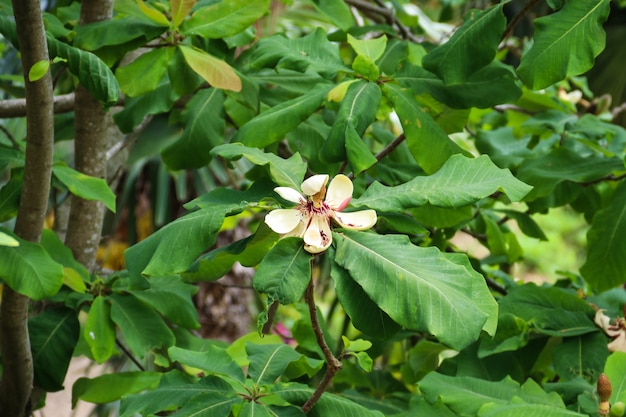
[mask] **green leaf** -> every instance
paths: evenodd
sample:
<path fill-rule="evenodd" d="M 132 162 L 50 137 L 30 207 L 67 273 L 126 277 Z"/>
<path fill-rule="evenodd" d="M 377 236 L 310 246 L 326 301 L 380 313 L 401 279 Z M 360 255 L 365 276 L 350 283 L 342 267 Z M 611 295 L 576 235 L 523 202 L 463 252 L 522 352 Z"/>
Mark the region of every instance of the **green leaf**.
<path fill-rule="evenodd" d="M 596 381 L 604 369 L 605 363 L 609 355 L 609 353 L 606 336 L 601 332 L 594 332 L 588 334 L 572 337 L 564 338 L 562 343 L 554 347 L 552 354 L 554 361 L 555 372 L 559 375 L 559 381 L 565 381 L 577 378 L 584 378 L 592 383 Z"/>
<path fill-rule="evenodd" d="M 174 28 L 178 28 L 183 21 L 187 16 L 198 0 L 170 0 L 170 6 L 171 10 L 172 22 Z"/>
<path fill-rule="evenodd" d="M 327 139 L 320 153 L 321 159 L 327 162 L 339 162 L 345 160 L 347 154 L 346 137 L 350 128 L 354 129 L 359 137 L 363 134 L 369 125 L 375 120 L 382 94 L 379 86 L 375 83 L 363 81 L 351 83 L 346 94 L 342 101 L 335 120 Z"/>
<path fill-rule="evenodd" d="M 281 103 L 261 113 L 242 126 L 235 137 L 233 141 L 242 143 L 247 146 L 261 148 L 272 144 L 283 139 L 287 133 L 293 130 L 301 123 L 310 117 L 321 105 L 331 87 L 318 85 L 305 94 L 295 98 Z"/>
<path fill-rule="evenodd" d="M 111 318 L 118 326 L 126 342 L 133 353 L 142 359 L 150 349 L 164 347 L 173 345 L 175 341 L 174 335 L 159 315 L 154 310 L 132 295 L 113 294 L 108 297 L 112 304 L 111 309 Z"/>
<path fill-rule="evenodd" d="M 365 352 L 357 352 L 353 355 L 356 357 L 358 365 L 366 372 L 370 372 L 372 371 L 373 361 L 371 357 Z"/>
<path fill-rule="evenodd" d="M 52 170 L 55 177 L 66 186 L 71 193 L 81 198 L 88 200 L 95 200 L 102 201 L 107 208 L 114 213 L 116 209 L 115 200 L 115 195 L 104 179 L 92 177 L 79 172 L 69 167 L 62 165 L 53 165 Z"/>
<path fill-rule="evenodd" d="M 467 158 L 461 155 L 454 155 L 446 162 L 442 168 L 433 175 L 417 177 L 413 180 L 395 187 L 387 187 L 375 181 L 359 199 L 352 199 L 351 204 L 356 207 L 366 206 L 382 212 L 387 211 L 391 212 L 413 207 L 418 207 L 428 203 L 441 207 L 462 207 L 476 202 L 500 190 L 506 193 L 512 201 L 519 201 L 530 191 L 531 187 L 515 178 L 509 170 L 497 168 L 485 154 L 477 158 Z"/>
<path fill-rule="evenodd" d="M 363 56 L 368 58 L 372 61 L 376 61 L 377 59 L 381 57 L 385 50 L 387 42 L 386 36 L 382 36 L 377 38 L 362 40 L 357 39 L 349 34 L 347 36 L 347 40 L 350 45 L 359 56 Z"/>
<path fill-rule="evenodd" d="M 611 382 L 614 387 L 626 387 L 626 352 L 618 351 L 611 353 L 605 363 L 604 372 Z M 626 389 L 614 389 L 610 401 L 612 403 L 619 401 L 626 402 Z"/>
<path fill-rule="evenodd" d="M 426 55 L 422 61 L 424 68 L 438 75 L 446 85 L 460 84 L 465 82 L 475 72 L 491 63 L 495 57 L 501 38 L 506 26 L 506 18 L 503 12 L 504 2 L 482 11 L 471 10 L 465 18 L 463 25 L 459 28 L 447 42 L 435 48 Z"/>
<path fill-rule="evenodd" d="M 408 92 L 393 84 L 386 84 L 383 88 L 386 97 L 388 97 L 397 113 L 403 128 L 409 148 L 415 159 L 425 172 L 430 174 L 436 171 L 453 155 L 463 152 L 461 148 L 449 138 L 445 132 L 434 120 L 432 116 L 423 110 L 423 106 Z"/>
<path fill-rule="evenodd" d="M 200 35 L 201 37 L 213 39 L 222 38 L 234 35 L 241 32 L 269 11 L 270 0 L 223 0 L 208 6 L 197 9 L 187 21 L 181 26 L 181 32 L 185 35 Z"/>
<path fill-rule="evenodd" d="M 403 382 L 414 384 L 423 378 L 428 374 L 438 369 L 444 359 L 456 353 L 444 345 L 427 340 L 422 339 L 408 351 L 408 356 L 401 368 Z"/>
<path fill-rule="evenodd" d="M 136 0 L 137 5 L 143 14 L 149 19 L 155 23 L 161 26 L 170 26 L 169 21 L 165 15 L 159 11 L 147 5 L 147 3 L 142 0 Z"/>
<path fill-rule="evenodd" d="M 139 97 L 126 99 L 124 108 L 119 112 L 114 114 L 113 118 L 122 132 L 129 133 L 144 120 L 146 116 L 162 113 L 169 111 L 174 104 L 176 97 L 173 91 L 171 83 L 162 83 L 157 89 Z"/>
<path fill-rule="evenodd" d="M 512 314 L 500 311 L 498 321 L 497 332 L 493 338 L 482 338 L 479 345 L 478 357 L 483 358 L 498 353 L 517 350 L 524 346 L 528 343 L 530 330 L 528 323 L 524 320 Z"/>
<path fill-rule="evenodd" d="M 129 48 L 137 43 L 143 45 L 165 32 L 166 28 L 162 26 L 157 26 L 151 21 L 144 19 L 142 14 L 142 18 L 131 16 L 124 16 L 113 19 L 85 24 L 77 25 L 74 29 L 76 33 L 74 39 L 74 46 L 89 51 L 97 51 L 106 47 L 114 47 L 123 50 Z"/>
<path fill-rule="evenodd" d="M 276 35 L 261 39 L 249 57 L 251 68 L 283 68 L 303 72 L 309 71 L 316 72 L 328 79 L 334 79 L 338 72 L 347 70 L 342 61 L 339 54 L 338 46 L 329 42 L 323 29 L 319 28 L 308 35 L 291 40 L 283 35 Z"/>
<path fill-rule="evenodd" d="M 294 303 L 300 300 L 311 279 L 311 265 L 312 255 L 305 251 L 302 239 L 297 237 L 288 237 L 280 240 L 269 252 L 261 262 L 255 275 L 253 283 L 255 289 L 260 292 L 268 294 L 271 300 L 280 302 L 285 305 Z"/>
<path fill-rule="evenodd" d="M 246 343 L 246 349 L 249 359 L 248 375 L 257 386 L 272 383 L 280 376 L 281 376 L 290 363 L 296 361 L 303 355 L 297 352 L 290 346 L 283 344 L 262 344 Z"/>
<path fill-rule="evenodd" d="M 585 301 L 573 294 L 569 294 L 556 287 L 538 287 L 532 283 L 510 289 L 508 294 L 500 300 L 500 313 L 504 315 L 508 313 L 521 318 L 525 321 L 534 329 L 544 334 L 555 336 L 575 336 L 600 331 L 593 321 L 594 309 Z"/>
<path fill-rule="evenodd" d="M 504 214 L 508 217 L 516 221 L 517 224 L 521 231 L 528 236 L 538 239 L 542 241 L 548 241 L 548 238 L 540 227 L 533 219 L 528 213 L 519 212 L 514 210 L 503 209 L 499 210 L 494 210 Z"/>
<path fill-rule="evenodd" d="M 258 149 L 246 147 L 238 143 L 226 144 L 215 147 L 211 152 L 212 155 L 218 155 L 229 160 L 236 160 L 244 157 L 253 164 L 262 166 L 269 165 L 269 172 L 271 177 L 278 185 L 292 188 L 299 190 L 302 181 L 306 172 L 306 164 L 297 152 L 288 159 L 284 159 L 270 152 L 266 153 Z"/>
<path fill-rule="evenodd" d="M 245 401 L 242 405 L 239 412 L 238 417 L 272 417 L 277 415 L 269 410 L 268 406 L 262 403 L 254 401 Z"/>
<path fill-rule="evenodd" d="M 34 82 L 44 77 L 44 76 L 48 71 L 50 67 L 50 60 L 41 60 L 32 65 L 28 73 L 28 78 L 30 82 Z"/>
<path fill-rule="evenodd" d="M 152 390 L 157 387 L 163 374 L 159 372 L 140 371 L 133 372 L 118 372 L 102 375 L 91 379 L 87 378 L 80 378 L 72 385 L 72 407 L 75 407 L 78 400 L 99 404 L 104 404 L 116 401 L 129 394 L 134 394 L 146 390 Z"/>
<path fill-rule="evenodd" d="M 17 216 L 19 205 L 23 181 L 23 168 L 16 168 L 11 171 L 11 177 L 9 181 L 0 188 L 0 223 L 11 219 Z M 5 149 L 0 149 L 0 155 L 4 150 Z"/>
<path fill-rule="evenodd" d="M 199 369 L 209 373 L 232 378 L 241 383 L 245 382 L 245 376 L 242 369 L 233 359 L 226 350 L 215 346 L 209 346 L 208 350 L 201 352 L 191 351 L 174 346 L 168 349 L 168 354 L 172 360 L 184 365 Z"/>
<path fill-rule="evenodd" d="M 11 236 L 3 232 L 0 232 L 0 246 L 15 247 L 19 246 L 19 241 Z"/>
<path fill-rule="evenodd" d="M 115 326 L 111 318 L 111 305 L 105 297 L 101 296 L 97 296 L 94 300 L 89 310 L 84 329 L 84 337 L 95 360 L 100 364 L 109 359 L 115 350 Z"/>
<path fill-rule="evenodd" d="M 595 214 L 590 228 L 587 234 L 588 248 L 587 258 L 580 271 L 587 282 L 599 291 L 604 291 L 623 284 L 626 280 L 624 274 L 626 267 L 626 258 L 624 254 L 626 250 L 626 243 L 622 238 L 626 232 L 626 183 L 622 182 L 616 189 L 609 203 Z"/>
<path fill-rule="evenodd" d="M 4 246 L 0 245 L 0 278 L 14 290 L 35 300 L 40 300 L 51 296 L 57 293 L 62 285 L 63 275 L 63 267 L 52 259 L 41 245 L 23 240 L 7 230 L 0 227 L 0 231 L 19 242 L 19 246 L 15 247 Z"/>
<path fill-rule="evenodd" d="M 126 265 L 130 273 L 136 277 L 141 275 L 154 276 L 160 276 L 178 273 L 185 271 L 199 255 L 213 245 L 217 235 L 226 215 L 230 211 L 231 207 L 220 206 L 213 209 L 204 209 L 193 212 L 171 222 L 144 240 L 127 249 L 124 254 Z"/>
<path fill-rule="evenodd" d="M 332 234 L 337 246 L 335 261 L 350 273 L 351 277 L 360 285 L 370 298 L 396 322 L 411 330 L 427 331 L 435 336 L 442 342 L 456 349 L 462 349 L 477 339 L 483 329 L 491 334 L 495 332 L 497 305 L 486 286 L 483 277 L 472 269 L 467 258 L 459 254 L 452 255 L 443 253 L 433 247 L 424 248 L 412 245 L 407 236 L 383 235 L 361 232 L 346 231 Z"/>
<path fill-rule="evenodd" d="M 352 168 L 352 171 L 355 176 L 368 169 L 377 163 L 377 159 L 373 154 L 352 125 L 347 125 L 345 133 L 345 146 L 348 160 Z"/>
<path fill-rule="evenodd" d="M 175 170 L 194 168 L 199 168 L 209 163 L 211 159 L 211 150 L 224 142 L 225 121 L 223 108 L 224 102 L 224 94 L 222 90 L 215 88 L 209 88 L 196 93 L 186 105 L 181 115 L 182 120 L 185 124 L 183 132 L 179 140 L 166 148 L 162 152 L 163 159 L 170 169 Z"/>
<path fill-rule="evenodd" d="M 130 97 L 135 97 L 146 93 L 155 90 L 166 73 L 168 62 L 172 58 L 175 48 L 171 47 L 156 48 L 141 55 L 129 64 L 122 67 L 118 67 L 116 74 L 120 87 L 125 94 Z M 141 82 L 137 81 L 141 78 Z"/>
<path fill-rule="evenodd" d="M 487 406 L 477 414 L 481 417 L 507 417 L 511 416 L 522 417 L 534 417 L 538 416 L 547 417 L 587 417 L 587 414 L 583 414 L 568 410 L 563 407 L 556 407 L 547 405 L 522 403 L 518 404 L 512 404 L 514 403 L 503 406 L 490 408 Z"/>
<path fill-rule="evenodd" d="M 610 8 L 610 0 L 581 0 L 566 2 L 561 10 L 535 20 L 535 33 L 533 46 L 522 57 L 520 65 L 517 70 L 520 77 L 528 87 L 534 90 L 545 88 L 569 76 L 581 74 L 592 68 L 595 58 L 604 49 L 606 36 L 602 25 L 608 16 Z"/>
<path fill-rule="evenodd" d="M 199 75 L 213 87 L 229 90 L 237 92 L 242 90 L 242 84 L 241 80 L 232 67 L 222 60 L 214 57 L 203 50 L 182 45 L 179 45 L 178 48 L 182 53 L 188 65 Z"/>
<path fill-rule="evenodd" d="M 330 21 L 343 31 L 347 31 L 348 29 L 356 24 L 350 9 L 346 3 L 342 1 L 328 0 L 311 0 L 312 3 L 318 11 L 325 15 Z"/>
<path fill-rule="evenodd" d="M 73 352 L 79 337 L 80 326 L 76 312 L 70 309 L 62 307 L 47 309 L 30 319 L 28 323 L 35 375 L 35 385 L 46 391 L 52 392 L 62 390 L 65 378 Z"/>
<path fill-rule="evenodd" d="M 53 260 L 67 268 L 70 268 L 77 272 L 83 280 L 89 280 L 90 276 L 89 271 L 80 263 L 76 261 L 72 252 L 59 238 L 57 234 L 53 231 L 48 229 L 43 229 L 41 237 L 41 246 L 49 253 Z"/>

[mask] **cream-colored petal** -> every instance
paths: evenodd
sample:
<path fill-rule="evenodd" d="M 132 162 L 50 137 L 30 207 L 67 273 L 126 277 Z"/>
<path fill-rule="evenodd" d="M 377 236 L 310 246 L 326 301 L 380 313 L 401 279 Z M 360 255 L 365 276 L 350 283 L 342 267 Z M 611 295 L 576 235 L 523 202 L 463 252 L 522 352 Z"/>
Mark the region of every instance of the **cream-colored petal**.
<path fill-rule="evenodd" d="M 329 185 L 325 200 L 333 210 L 342 211 L 349 203 L 353 192 L 353 185 L 351 180 L 347 176 L 340 174 L 333 178 Z"/>
<path fill-rule="evenodd" d="M 307 199 L 301 195 L 298 191 L 292 188 L 288 187 L 277 187 L 273 190 L 278 194 L 284 199 L 291 202 L 298 203 Z"/>
<path fill-rule="evenodd" d="M 305 250 L 311 253 L 320 253 L 326 250 L 330 245 L 332 241 L 331 229 L 327 218 L 322 216 L 313 216 L 309 225 L 305 232 L 303 237 L 305 244 Z"/>
<path fill-rule="evenodd" d="M 305 180 L 302 184 L 301 188 L 304 194 L 308 196 L 312 196 L 318 193 L 325 186 L 327 182 L 329 177 L 326 173 L 322 175 L 314 175 Z"/>
<path fill-rule="evenodd" d="M 265 223 L 276 233 L 283 234 L 291 232 L 298 226 L 301 221 L 301 215 L 299 211 L 294 209 L 274 209 L 265 216 Z"/>
<path fill-rule="evenodd" d="M 621 352 L 626 352 L 626 333 L 622 332 L 615 339 L 608 344 L 608 348 L 610 352 L 620 351 Z"/>
<path fill-rule="evenodd" d="M 342 227 L 357 230 L 363 230 L 371 228 L 377 222 L 377 215 L 375 210 L 361 210 L 363 211 L 347 212 L 335 212 L 334 215 L 335 219 Z"/>
<path fill-rule="evenodd" d="M 296 227 L 292 230 L 289 232 L 282 235 L 282 237 L 298 237 L 302 238 L 305 232 L 306 226 L 304 222 L 300 221 Z"/>

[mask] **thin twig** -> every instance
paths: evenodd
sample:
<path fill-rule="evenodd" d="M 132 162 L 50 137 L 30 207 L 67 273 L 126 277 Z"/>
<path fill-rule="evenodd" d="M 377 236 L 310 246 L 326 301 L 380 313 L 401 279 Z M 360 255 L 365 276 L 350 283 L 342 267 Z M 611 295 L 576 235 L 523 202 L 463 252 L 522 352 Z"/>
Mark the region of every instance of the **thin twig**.
<path fill-rule="evenodd" d="M 614 119 L 622 112 L 626 111 L 626 102 L 624 103 L 623 103 L 619 106 L 615 107 L 611 112 L 612 118 Z"/>
<path fill-rule="evenodd" d="M 327 363 L 326 373 L 314 392 L 301 408 L 303 412 L 308 413 L 315 405 L 332 381 L 335 375 L 342 367 L 342 362 L 333 354 L 324 337 L 317 315 L 317 310 L 314 298 L 314 285 L 312 279 L 305 293 L 305 300 L 308 305 L 312 326 L 317 342 L 323 353 Z"/>
<path fill-rule="evenodd" d="M 517 25 L 531 10 L 540 0 L 529 0 L 525 7 L 520 10 L 513 18 L 509 24 L 507 25 L 506 29 L 501 38 L 502 41 L 510 36 Z"/>
<path fill-rule="evenodd" d="M 0 124 L 0 130 L 4 133 L 11 143 L 13 148 L 17 150 L 21 150 L 21 149 L 19 145 L 13 135 L 5 126 Z"/>
<path fill-rule="evenodd" d="M 388 155 L 394 150 L 403 142 L 407 139 L 406 138 L 405 133 L 402 133 L 388 145 L 375 156 L 378 162 L 379 161 L 381 160 Z"/>
<path fill-rule="evenodd" d="M 146 371 L 142 364 L 138 361 L 126 347 L 116 338 L 116 344 L 131 361 L 142 371 Z"/>
<path fill-rule="evenodd" d="M 420 43 L 421 39 L 412 33 L 409 28 L 402 23 L 397 17 L 392 9 L 384 7 L 384 3 L 376 1 L 381 6 L 377 6 L 361 0 L 344 0 L 347 4 L 359 10 L 363 13 L 373 18 L 373 15 L 379 15 L 391 26 L 395 26 L 398 30 L 402 38 L 416 43 Z"/>

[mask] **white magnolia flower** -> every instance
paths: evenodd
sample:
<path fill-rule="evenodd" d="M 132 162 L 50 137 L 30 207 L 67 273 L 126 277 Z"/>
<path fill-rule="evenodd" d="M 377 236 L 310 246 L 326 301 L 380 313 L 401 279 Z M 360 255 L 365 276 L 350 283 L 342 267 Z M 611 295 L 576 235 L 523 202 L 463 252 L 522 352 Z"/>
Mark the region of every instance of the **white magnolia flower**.
<path fill-rule="evenodd" d="M 603 309 L 597 309 L 594 320 L 595 324 L 603 330 L 603 332 L 613 339 L 608 345 L 609 352 L 621 351 L 622 352 L 626 352 L 626 318 L 617 318 L 611 324 L 611 318 L 604 314 L 605 310 Z"/>
<path fill-rule="evenodd" d="M 330 245 L 332 241 L 330 222 L 332 218 L 342 227 L 357 230 L 362 230 L 370 228 L 376 223 L 377 218 L 375 210 L 367 210 L 343 213 L 342 211 L 348 204 L 352 196 L 353 184 L 347 176 L 341 174 L 334 177 L 326 190 L 329 175 L 314 175 L 303 182 L 301 186 L 303 194 L 293 188 L 285 187 L 277 187 L 273 189 L 283 198 L 298 205 L 291 209 L 276 209 L 267 214 L 265 221 L 272 230 L 286 237 L 291 236 L 303 237 L 305 245 L 305 250 L 311 253 L 319 253 L 325 251 Z"/>

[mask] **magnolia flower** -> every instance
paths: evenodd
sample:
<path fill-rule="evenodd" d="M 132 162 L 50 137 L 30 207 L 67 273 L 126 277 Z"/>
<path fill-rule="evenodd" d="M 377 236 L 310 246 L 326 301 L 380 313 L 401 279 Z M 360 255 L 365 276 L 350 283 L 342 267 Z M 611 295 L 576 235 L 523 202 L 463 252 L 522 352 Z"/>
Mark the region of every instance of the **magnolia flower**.
<path fill-rule="evenodd" d="M 604 314 L 605 309 L 597 309 L 594 320 L 595 324 L 603 330 L 605 334 L 606 334 L 613 339 L 608 345 L 609 351 L 612 352 L 619 351 L 626 352 L 626 319 L 622 318 L 618 318 L 614 320 L 613 324 L 611 324 L 611 319 Z"/>
<path fill-rule="evenodd" d="M 314 175 L 303 182 L 301 186 L 303 194 L 293 188 L 285 187 L 278 187 L 274 189 L 282 198 L 297 204 L 293 209 L 276 209 L 267 214 L 265 221 L 272 230 L 286 237 L 295 236 L 303 238 L 305 245 L 305 250 L 312 254 L 324 252 L 330 245 L 332 241 L 330 224 L 331 218 L 342 227 L 357 230 L 362 230 L 370 228 L 376 223 L 377 218 L 375 210 L 367 210 L 343 213 L 342 211 L 348 204 L 352 196 L 353 184 L 347 176 L 341 174 L 334 177 L 326 190 L 329 175 Z"/>

